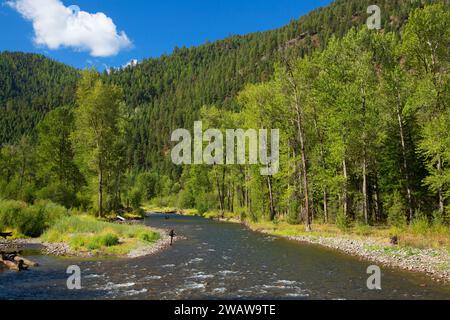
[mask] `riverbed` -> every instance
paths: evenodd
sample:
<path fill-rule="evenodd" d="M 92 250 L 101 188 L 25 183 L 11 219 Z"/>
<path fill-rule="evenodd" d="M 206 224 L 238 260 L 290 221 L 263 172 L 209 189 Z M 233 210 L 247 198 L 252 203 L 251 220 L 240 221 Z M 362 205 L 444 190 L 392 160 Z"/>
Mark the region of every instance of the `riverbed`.
<path fill-rule="evenodd" d="M 450 286 L 436 282 L 421 274 L 382 267 L 381 290 L 368 290 L 366 283 L 368 276 L 366 270 L 372 263 L 315 245 L 309 245 L 253 232 L 238 224 L 221 223 L 203 218 L 171 215 L 169 219 L 163 214 L 151 214 L 143 223 L 156 228 L 173 230 L 182 238 L 171 247 L 154 255 L 133 259 L 102 259 L 91 260 L 60 258 L 42 255 L 36 250 L 24 252 L 27 257 L 40 263 L 39 267 L 19 273 L 4 270 L 0 271 L 0 299 L 450 299 Z M 81 270 L 81 290 L 68 290 L 66 283 L 69 276 L 66 272 L 69 265 L 78 265 Z"/>

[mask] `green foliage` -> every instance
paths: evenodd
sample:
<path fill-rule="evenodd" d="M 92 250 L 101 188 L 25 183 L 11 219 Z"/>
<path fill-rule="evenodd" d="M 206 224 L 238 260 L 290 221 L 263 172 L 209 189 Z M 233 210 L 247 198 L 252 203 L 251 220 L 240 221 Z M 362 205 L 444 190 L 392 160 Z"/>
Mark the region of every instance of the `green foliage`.
<path fill-rule="evenodd" d="M 209 210 L 210 209 L 209 204 L 208 198 L 207 194 L 203 193 L 196 198 L 195 209 L 197 209 L 197 210 L 199 214 L 203 214 Z"/>
<path fill-rule="evenodd" d="M 77 205 L 76 194 L 84 183 L 84 178 L 74 160 L 74 151 L 71 136 L 74 130 L 74 117 L 72 108 L 66 107 L 61 107 L 48 113 L 38 125 L 38 143 L 36 152 L 38 165 L 38 176 L 39 184 L 44 186 L 38 193 L 38 198 L 51 200 L 67 207 L 71 207 Z"/>
<path fill-rule="evenodd" d="M 93 237 L 86 246 L 89 250 L 98 249 L 102 247 L 110 247 L 119 244 L 119 240 L 117 236 L 115 234 L 107 233 L 106 234 Z"/>
<path fill-rule="evenodd" d="M 122 70 L 114 70 L 110 75 L 103 75 L 107 81 L 120 85 L 127 94 L 125 98 L 133 113 L 133 127 L 129 147 L 130 159 L 137 167 L 179 174 L 181 172 L 171 164 L 167 151 L 168 144 L 167 139 L 175 128 L 190 128 L 195 120 L 198 120 L 201 108 L 205 105 L 214 105 L 227 110 L 235 110 L 239 108 L 234 98 L 250 83 L 254 84 L 271 80 L 274 72 L 274 64 L 281 61 L 286 57 L 302 57 L 325 47 L 332 36 L 342 37 L 353 27 L 364 26 L 367 16 L 367 7 L 372 4 L 369 0 L 338 0 L 328 6 L 320 8 L 281 28 L 271 31 L 254 33 L 244 36 L 233 36 L 223 40 L 191 48 L 176 48 L 171 54 L 155 59 L 144 60 L 135 67 Z M 376 3 L 382 10 L 385 32 L 400 30 L 407 18 L 409 13 L 421 4 L 399 0 L 381 0 Z M 432 2 L 427 0 L 423 3 Z"/>
<path fill-rule="evenodd" d="M 393 195 L 391 199 L 389 208 L 388 209 L 388 223 L 392 226 L 394 226 L 400 228 L 405 227 L 407 222 L 406 213 L 406 206 L 405 206 L 403 198 L 397 190 Z"/>
<path fill-rule="evenodd" d="M 426 235 L 429 231 L 429 229 L 430 225 L 427 217 L 422 215 L 418 215 L 413 221 L 411 224 L 411 229 L 414 234 L 422 235 Z"/>
<path fill-rule="evenodd" d="M 137 209 L 140 208 L 142 201 L 142 192 L 140 189 L 134 188 L 130 193 L 130 203 L 133 209 Z"/>
<path fill-rule="evenodd" d="M 27 206 L 24 202 L 9 200 L 0 200 L 0 229 L 15 228 L 19 225 L 19 221 L 22 212 Z"/>
<path fill-rule="evenodd" d="M 354 232 L 358 235 L 362 236 L 366 236 L 370 235 L 371 231 L 371 227 L 369 225 L 365 224 L 357 223 L 355 227 L 355 228 Z"/>
<path fill-rule="evenodd" d="M 137 186 L 143 193 L 143 200 L 147 201 L 151 199 L 157 195 L 162 188 L 160 186 L 160 182 L 159 175 L 155 172 L 143 172 L 138 175 L 137 180 Z"/>
<path fill-rule="evenodd" d="M 101 235 L 95 236 L 87 236 L 77 235 L 71 238 L 69 242 L 71 246 L 76 249 L 81 249 L 85 248 L 89 250 L 98 250 L 104 247 L 110 247 L 115 246 L 119 244 L 119 238 L 114 234 L 110 233 L 106 233 Z"/>
<path fill-rule="evenodd" d="M 39 199 L 45 199 L 63 205 L 67 207 L 71 207 L 75 206 L 79 203 L 77 197 L 72 188 L 68 187 L 64 185 L 60 185 L 59 183 L 54 183 L 46 186 L 36 192 L 36 197 Z"/>
<path fill-rule="evenodd" d="M 141 232 L 137 233 L 137 238 L 145 242 L 147 242 L 152 243 L 157 241 L 161 237 L 157 233 L 149 231 L 139 231 Z"/>
<path fill-rule="evenodd" d="M 290 224 L 295 225 L 300 224 L 299 216 L 298 211 L 300 210 L 298 202 L 293 202 L 290 207 L 287 216 L 287 222 Z"/>
<path fill-rule="evenodd" d="M 32 202 L 35 198 L 35 171 L 36 167 L 35 154 L 35 149 L 32 143 L 32 139 L 28 136 L 22 136 L 16 145 L 9 145 L 3 146 L 0 150 L 0 194 L 3 198 L 21 200 L 27 202 Z"/>
<path fill-rule="evenodd" d="M 340 230 L 345 232 L 346 231 L 350 228 L 351 224 L 349 219 L 348 216 L 346 216 L 342 210 L 339 210 L 337 214 L 336 215 L 335 221 L 336 225 Z"/>
<path fill-rule="evenodd" d="M 0 52 L 0 81 L 1 85 L 0 96 L 0 145 L 8 143 L 16 143 L 24 135 L 30 135 L 35 137 L 35 127 L 47 112 L 64 105 L 73 105 L 75 89 L 78 78 L 78 71 L 71 67 L 49 59 L 41 55 L 11 52 Z"/>
<path fill-rule="evenodd" d="M 41 201 L 34 205 L 30 206 L 23 202 L 10 200 L 0 200 L 0 229 L 12 229 L 28 237 L 38 237 L 53 223 L 67 214 L 67 210 L 64 208 L 51 202 Z"/>
<path fill-rule="evenodd" d="M 105 84 L 94 71 L 84 71 L 77 90 L 77 100 L 78 106 L 75 111 L 75 120 L 76 128 L 72 136 L 75 143 L 77 160 L 83 171 L 86 178 L 97 177 L 97 205 L 98 213 L 101 217 L 104 212 L 104 195 L 108 194 L 108 212 L 119 208 L 120 202 L 119 196 L 120 190 L 119 184 L 125 168 L 124 151 L 125 124 L 123 122 L 122 90 L 114 85 Z"/>

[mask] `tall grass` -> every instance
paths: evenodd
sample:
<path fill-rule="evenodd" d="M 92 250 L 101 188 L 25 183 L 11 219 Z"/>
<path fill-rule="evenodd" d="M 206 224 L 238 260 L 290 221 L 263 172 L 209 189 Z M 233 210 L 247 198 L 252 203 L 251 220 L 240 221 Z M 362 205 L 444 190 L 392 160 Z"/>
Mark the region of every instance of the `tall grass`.
<path fill-rule="evenodd" d="M 97 220 L 93 217 L 85 215 L 70 215 L 59 220 L 49 229 L 42 235 L 41 239 L 48 242 L 67 242 L 74 250 L 101 250 L 110 253 L 115 252 L 126 253 L 129 249 L 137 246 L 141 243 L 153 243 L 160 238 L 160 234 L 142 225 L 130 225 L 116 224 Z M 118 250 L 114 248 L 122 245 L 126 245 L 126 250 Z"/>

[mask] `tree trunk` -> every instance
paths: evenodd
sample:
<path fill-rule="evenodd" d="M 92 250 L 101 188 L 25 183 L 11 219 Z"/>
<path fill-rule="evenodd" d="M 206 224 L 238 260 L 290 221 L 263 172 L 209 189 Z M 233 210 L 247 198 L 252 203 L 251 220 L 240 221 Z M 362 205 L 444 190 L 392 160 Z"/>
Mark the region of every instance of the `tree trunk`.
<path fill-rule="evenodd" d="M 318 120 L 316 108 L 315 107 L 313 108 L 314 112 L 314 125 L 316 132 L 317 135 L 319 139 L 320 147 L 320 156 L 322 169 L 325 171 L 327 166 L 326 165 L 324 147 L 324 137 L 321 130 L 320 129 L 318 124 Z M 323 209 L 324 213 L 325 223 L 328 223 L 328 199 L 327 188 L 325 185 L 323 193 Z"/>
<path fill-rule="evenodd" d="M 235 195 L 235 183 L 233 180 L 232 184 L 231 193 L 231 212 L 234 212 Z"/>
<path fill-rule="evenodd" d="M 363 164 L 363 210 L 365 222 L 367 224 L 369 224 L 368 207 L 368 201 L 367 174 L 367 166 L 366 155 L 364 155 Z"/>
<path fill-rule="evenodd" d="M 23 181 L 25 177 L 26 165 L 26 157 L 24 152 L 22 152 L 21 166 L 20 173 L 19 186 L 22 187 L 23 185 Z"/>
<path fill-rule="evenodd" d="M 343 204 L 344 216 L 347 217 L 348 217 L 348 199 L 347 184 L 348 176 L 346 160 L 344 158 L 343 163 L 343 169 L 344 181 L 343 200 Z"/>
<path fill-rule="evenodd" d="M 373 184 L 374 191 L 374 195 L 375 199 L 374 204 L 375 202 L 375 218 L 376 222 L 380 222 L 382 219 L 382 210 L 380 198 L 380 192 L 378 184 L 378 178 L 376 175 L 374 186 Z"/>
<path fill-rule="evenodd" d="M 300 143 L 301 150 L 302 172 L 304 195 L 305 217 L 306 228 L 307 232 L 311 230 L 311 214 L 310 201 L 308 181 L 306 151 L 304 137 L 302 122 L 299 112 L 297 116 L 298 122 L 298 131 Z"/>
<path fill-rule="evenodd" d="M 406 147 L 404 129 L 403 124 L 403 120 L 399 104 L 397 106 L 397 116 L 399 127 L 400 139 L 402 151 L 403 169 L 405 177 L 406 185 L 407 196 L 408 206 L 408 221 L 412 221 L 414 217 L 414 212 L 412 196 L 412 191 L 410 186 L 409 167 L 408 169 L 407 158 Z M 400 103 L 400 101 L 397 102 Z"/>
<path fill-rule="evenodd" d="M 271 176 L 267 176 L 267 180 L 269 192 L 270 210 L 270 221 L 273 221 L 276 215 L 276 213 L 274 203 L 272 188 L 272 180 Z"/>
<path fill-rule="evenodd" d="M 445 206 L 444 208 L 445 203 L 443 202 L 445 201 L 444 199 L 442 187 L 440 187 L 438 191 L 439 203 L 439 212 L 441 216 L 443 216 L 445 212 Z M 442 169 L 442 160 L 440 155 L 438 158 L 437 169 L 439 172 L 440 173 Z"/>
<path fill-rule="evenodd" d="M 222 195 L 220 183 L 218 173 L 217 175 L 217 170 L 216 173 L 216 184 L 218 192 L 219 200 L 219 205 L 221 213 L 222 219 L 224 216 L 224 208 L 223 197 Z"/>
<path fill-rule="evenodd" d="M 312 206 L 310 205 L 311 201 L 309 192 L 308 169 L 308 163 L 306 153 L 306 142 L 303 123 L 303 117 L 299 95 L 299 90 L 294 78 L 291 67 L 286 60 L 288 75 L 288 82 L 292 88 L 294 108 L 296 115 L 296 121 L 298 139 L 300 144 L 301 154 L 302 175 L 303 180 L 304 204 L 304 214 L 306 231 L 311 231 L 312 215 Z"/>
<path fill-rule="evenodd" d="M 99 171 L 98 184 L 99 182 L 98 189 L 99 197 L 98 201 L 99 209 L 99 217 L 102 217 L 103 215 L 103 169 L 101 165 L 99 167 Z"/>
<path fill-rule="evenodd" d="M 221 186 L 222 190 L 221 194 L 222 194 L 221 198 L 222 208 L 222 218 L 224 218 L 225 212 L 225 182 L 226 168 L 227 167 L 223 166 L 222 173 L 222 182 Z"/>

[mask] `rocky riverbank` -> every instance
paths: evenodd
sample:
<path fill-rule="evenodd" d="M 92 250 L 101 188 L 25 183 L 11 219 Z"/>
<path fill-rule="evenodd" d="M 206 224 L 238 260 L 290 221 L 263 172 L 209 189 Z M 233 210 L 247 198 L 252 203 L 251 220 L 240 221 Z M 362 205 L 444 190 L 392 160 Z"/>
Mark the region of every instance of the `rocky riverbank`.
<path fill-rule="evenodd" d="M 405 270 L 424 273 L 430 276 L 437 281 L 441 282 L 450 283 L 450 255 L 445 249 L 422 249 L 392 245 L 385 243 L 381 240 L 369 238 L 363 239 L 357 239 L 342 237 L 290 236 L 285 238 L 300 242 L 319 245 L 340 251 L 347 254 L 388 267 L 399 268 Z M 258 230 L 266 234 L 271 234 L 271 232 L 264 230 Z"/>

